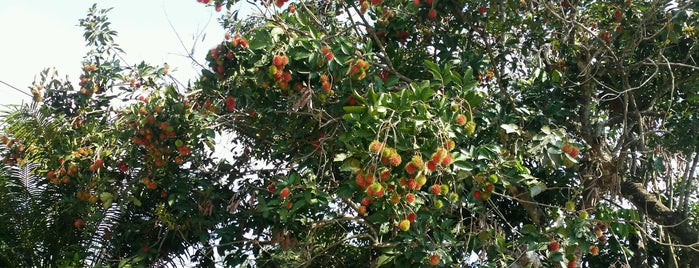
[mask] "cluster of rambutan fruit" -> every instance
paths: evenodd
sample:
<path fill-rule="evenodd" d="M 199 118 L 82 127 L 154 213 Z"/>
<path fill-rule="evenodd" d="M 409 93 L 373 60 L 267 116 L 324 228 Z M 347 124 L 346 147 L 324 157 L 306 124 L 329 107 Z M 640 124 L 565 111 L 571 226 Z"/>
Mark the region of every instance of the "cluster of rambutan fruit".
<path fill-rule="evenodd" d="M 289 62 L 289 58 L 285 55 L 275 55 L 272 60 L 271 65 L 268 70 L 268 74 L 271 78 L 275 80 L 275 86 L 283 90 L 288 89 L 289 83 L 292 79 L 292 75 L 290 71 L 284 71 L 285 67 Z"/>
<path fill-rule="evenodd" d="M 361 7 L 360 10 L 361 13 L 365 13 L 371 5 L 373 5 L 375 6 L 380 4 L 384 1 L 382 0 L 359 0 L 359 3 Z"/>
<path fill-rule="evenodd" d="M 397 172 L 394 168 L 401 166 L 402 158 L 395 148 L 389 147 L 377 140 L 373 140 L 368 147 L 368 151 L 377 161 L 376 165 L 371 165 L 367 168 L 360 168 L 356 163 L 355 182 L 363 192 L 364 196 L 357 209 L 359 213 L 363 215 L 367 214 L 368 208 L 376 199 L 385 198 L 394 205 L 405 201 L 404 218 L 397 221 L 398 230 L 408 231 L 412 222 L 416 220 L 417 216 L 415 212 L 417 208 L 413 208 L 418 195 L 417 193 L 428 181 L 427 175 L 447 167 L 453 163 L 454 157 L 450 151 L 456 145 L 450 140 L 444 143 L 449 149 L 442 147 L 437 148 L 427 163 L 420 154 L 413 155 L 410 161 L 404 164 L 403 168 L 407 176 L 393 176 Z M 460 200 L 458 194 L 451 192 L 448 185 L 435 181 L 427 191 L 433 195 L 434 207 L 438 209 L 444 206 L 440 196 L 448 196 L 449 200 L 454 201 Z"/>
<path fill-rule="evenodd" d="M 192 151 L 184 141 L 186 139 L 177 133 L 178 128 L 180 127 L 175 119 L 176 115 L 185 113 L 184 105 L 179 103 L 171 105 L 167 105 L 161 102 L 158 103 L 152 102 L 147 98 L 142 96 L 140 99 L 143 103 L 139 104 L 138 112 L 134 114 L 132 119 L 126 122 L 133 130 L 132 142 L 137 146 L 141 146 L 146 149 L 145 161 L 151 165 L 150 168 L 157 168 L 164 167 L 167 163 L 172 162 L 179 164 L 183 164 L 184 158 Z"/>
<path fill-rule="evenodd" d="M 98 197 L 89 190 L 85 190 L 83 191 L 78 191 L 76 194 L 76 198 L 79 200 L 83 201 L 87 201 L 91 203 L 96 203 Z"/>
<path fill-rule="evenodd" d="M 499 178 L 496 174 L 491 174 L 486 179 L 485 175 L 479 175 L 475 176 L 473 181 L 474 185 L 473 197 L 476 199 L 480 199 L 485 200 L 489 199 L 491 195 L 495 190 L 495 186 L 494 184 L 498 182 Z"/>
<path fill-rule="evenodd" d="M 366 76 L 366 71 L 370 66 L 370 64 L 365 60 L 361 59 L 357 59 L 353 65 L 350 68 L 349 72 L 354 79 L 361 80 L 365 78 Z"/>
<path fill-rule="evenodd" d="M 23 159 L 28 150 L 30 152 L 34 150 L 34 146 L 27 148 L 17 139 L 12 139 L 5 136 L 1 136 L 0 140 L 8 149 L 7 154 L 3 158 L 2 163 L 9 166 L 14 166 L 18 164 L 23 164 Z"/>
<path fill-rule="evenodd" d="M 278 194 L 280 198 L 284 199 L 284 207 L 287 209 L 291 209 L 293 205 L 292 201 L 288 199 L 291 193 L 291 189 L 288 187 L 284 187 L 286 188 L 281 189 Z M 267 189 L 271 192 L 276 192 L 276 187 L 274 183 L 268 185 Z"/>
<path fill-rule="evenodd" d="M 597 238 L 599 245 L 603 245 L 607 242 L 607 238 L 604 234 L 608 229 L 606 224 L 601 221 L 597 221 L 593 229 L 594 234 Z M 577 267 L 577 257 L 573 254 L 568 254 L 565 258 L 568 260 L 567 267 L 572 268 Z M 558 251 L 561 247 L 559 241 L 555 240 L 551 240 L 547 247 L 549 251 L 554 252 Z M 600 252 L 600 247 L 599 249 L 598 245 L 590 245 L 588 250 L 589 254 L 593 256 L 597 256 Z"/>
<path fill-rule="evenodd" d="M 93 77 L 96 73 L 98 69 L 97 65 L 93 63 L 88 65 L 87 63 L 83 65 L 82 71 L 83 69 L 83 74 L 80 75 L 80 82 L 78 83 L 80 87 L 80 93 L 87 95 L 91 95 L 94 93 L 100 93 L 100 88 L 96 82 L 94 81 Z"/>
<path fill-rule="evenodd" d="M 56 168 L 47 172 L 46 175 L 50 182 L 57 185 L 69 183 L 72 180 L 79 179 L 86 172 L 93 173 L 104 167 L 104 162 L 99 155 L 94 155 L 93 149 L 89 147 L 80 147 L 73 151 L 71 159 L 67 161 L 62 157 L 58 159 L 58 164 Z M 89 194 L 90 190 L 86 190 L 83 192 L 79 192 L 75 195 L 80 200 L 90 201 L 93 203 L 98 200 Z M 95 181 L 90 182 L 90 187 L 94 189 Z"/>
<path fill-rule="evenodd" d="M 565 143 L 562 147 L 562 152 L 568 154 L 570 157 L 575 158 L 579 155 L 580 152 L 578 148 L 575 146 L 569 143 Z"/>
<path fill-rule="evenodd" d="M 574 163 L 574 159 L 579 156 L 580 152 L 579 148 L 572 144 L 565 142 L 562 146 L 561 150 L 563 153 L 563 164 L 567 167 L 572 167 Z"/>
<path fill-rule="evenodd" d="M 235 34 L 232 38 L 230 33 L 226 33 L 225 36 L 226 41 L 224 41 L 215 48 L 210 50 L 207 56 L 207 59 L 211 68 L 217 75 L 217 79 L 224 79 L 231 74 L 225 71 L 237 65 L 236 52 L 237 50 L 246 48 L 248 45 L 247 41 L 241 35 Z"/>

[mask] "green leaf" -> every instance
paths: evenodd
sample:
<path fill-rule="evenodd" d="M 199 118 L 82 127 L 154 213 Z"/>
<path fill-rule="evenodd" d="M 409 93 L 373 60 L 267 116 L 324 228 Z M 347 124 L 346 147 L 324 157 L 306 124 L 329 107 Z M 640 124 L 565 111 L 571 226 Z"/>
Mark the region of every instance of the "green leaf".
<path fill-rule="evenodd" d="M 368 92 L 367 93 L 367 98 L 368 104 L 376 104 L 379 98 L 378 94 L 375 92 L 373 88 L 370 88 Z"/>
<path fill-rule="evenodd" d="M 379 256 L 378 261 L 377 259 L 376 265 L 380 267 L 381 266 L 387 264 L 392 260 L 393 260 L 394 256 L 384 255 L 386 254 Z"/>
<path fill-rule="evenodd" d="M 557 83 L 559 83 L 561 81 L 562 77 L 562 73 L 560 71 L 556 70 L 554 70 L 551 75 L 552 82 Z"/>
<path fill-rule="evenodd" d="M 538 195 L 545 190 L 545 184 L 541 183 L 535 185 L 530 188 L 530 196 L 533 197 L 537 196 Z"/>
<path fill-rule="evenodd" d="M 564 254 L 562 252 L 556 251 L 558 252 L 554 252 L 547 258 L 552 262 L 559 262 L 563 261 Z"/>
<path fill-rule="evenodd" d="M 449 79 L 453 81 L 461 87 L 463 84 L 463 79 L 455 72 L 451 70 L 447 70 L 447 75 Z M 470 88 L 469 89 L 470 91 Z"/>
<path fill-rule="evenodd" d="M 127 199 L 128 202 L 132 202 L 135 206 L 140 207 L 142 204 L 140 200 L 133 196 L 129 196 Z"/>
<path fill-rule="evenodd" d="M 364 106 L 344 106 L 343 109 L 346 112 L 352 114 L 362 114 L 367 112 L 368 108 Z"/>
<path fill-rule="evenodd" d="M 538 231 L 534 225 L 530 224 L 525 224 L 522 229 L 522 233 L 525 234 L 534 234 L 538 233 Z"/>
<path fill-rule="evenodd" d="M 619 235 L 621 237 L 627 237 L 630 231 L 629 227 L 627 224 L 618 222 L 613 222 L 609 224 L 612 230 L 613 230 L 615 234 Z"/>
<path fill-rule="evenodd" d="M 352 122 L 357 122 L 361 119 L 355 114 L 348 113 L 342 116 L 345 121 Z"/>
<path fill-rule="evenodd" d="M 516 133 L 516 134 L 520 134 L 519 126 L 514 124 L 502 124 L 501 127 L 507 134 Z"/>
<path fill-rule="evenodd" d="M 438 65 L 433 62 L 429 60 L 425 60 L 424 62 L 427 67 L 429 71 L 433 76 L 435 80 L 442 81 L 444 80 L 442 76 L 441 71 Z"/>
<path fill-rule="evenodd" d="M 279 40 L 279 36 L 283 35 L 285 31 L 285 30 L 279 27 L 274 27 L 270 32 L 271 36 L 273 39 L 274 40 Z"/>
<path fill-rule="evenodd" d="M 313 54 L 306 49 L 301 47 L 296 47 L 294 48 L 289 50 L 288 54 L 291 59 L 295 61 L 301 60 L 303 59 L 307 59 Z M 308 61 L 312 63 L 315 61 Z"/>
<path fill-rule="evenodd" d="M 249 47 L 252 49 L 258 50 L 267 48 L 272 46 L 272 37 L 268 31 L 257 31 L 254 36 L 249 42 Z"/>
<path fill-rule="evenodd" d="M 541 132 L 542 132 L 547 135 L 550 135 L 551 134 L 551 130 L 549 126 L 547 125 L 545 125 L 541 127 Z"/>
<path fill-rule="evenodd" d="M 430 89 L 430 85 L 429 81 L 423 81 L 421 85 L 420 86 L 421 89 L 419 93 L 418 98 L 423 101 L 426 101 L 433 97 L 436 92 L 431 88 Z"/>
<path fill-rule="evenodd" d="M 338 155 L 337 153 L 333 159 L 334 162 L 338 162 L 343 161 L 347 158 L 347 154 L 343 153 L 338 153 Z"/>
<path fill-rule="evenodd" d="M 468 68 L 465 72 L 462 81 L 462 90 L 465 92 L 469 92 L 473 90 L 477 84 L 477 81 L 473 79 L 472 69 Z"/>
<path fill-rule="evenodd" d="M 464 90 L 461 91 L 465 94 L 463 94 L 463 98 L 466 99 L 471 107 L 477 107 L 481 105 L 485 99 L 484 94 L 485 93 L 474 91 L 468 91 L 464 89 Z M 475 83 L 474 81 L 474 85 L 475 87 Z M 466 87 L 467 86 L 463 87 L 466 88 Z"/>
<path fill-rule="evenodd" d="M 299 174 L 294 172 L 289 175 L 289 178 L 287 182 L 289 184 L 294 184 L 300 182 L 301 178 Z"/>
<path fill-rule="evenodd" d="M 108 192 L 104 192 L 100 194 L 100 200 L 104 202 L 108 201 L 106 200 L 111 200 L 113 197 L 114 196 L 110 193 Z"/>

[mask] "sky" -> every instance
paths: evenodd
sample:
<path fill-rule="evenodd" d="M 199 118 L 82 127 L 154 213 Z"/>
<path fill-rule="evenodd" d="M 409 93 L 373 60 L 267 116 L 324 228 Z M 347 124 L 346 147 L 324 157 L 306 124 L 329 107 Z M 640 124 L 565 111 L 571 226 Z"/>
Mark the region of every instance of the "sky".
<path fill-rule="evenodd" d="M 194 48 L 194 55 L 202 63 L 207 51 L 223 40 L 224 31 L 217 21 L 221 14 L 195 0 L 102 0 L 97 2 L 99 8 L 114 8 L 107 14 L 113 30 L 119 32 L 116 41 L 126 53 L 125 60 L 131 65 L 144 61 L 154 65 L 161 65 L 167 62 L 170 66 L 172 75 L 182 82 L 195 79 L 199 71 L 185 55 Z M 16 87 L 29 94 L 28 88 L 43 69 L 55 67 L 63 79 L 67 74 L 73 84 L 77 84 L 83 56 L 87 50 L 78 21 L 86 15 L 89 8 L 93 5 L 93 1 L 57 1 L 53 0 L 19 1 L 0 0 L 0 35 L 3 39 L 0 43 L 0 81 Z M 0 110 L 4 110 L 5 105 L 32 101 L 30 97 L 0 82 Z M 178 33 L 186 47 L 177 40 Z"/>

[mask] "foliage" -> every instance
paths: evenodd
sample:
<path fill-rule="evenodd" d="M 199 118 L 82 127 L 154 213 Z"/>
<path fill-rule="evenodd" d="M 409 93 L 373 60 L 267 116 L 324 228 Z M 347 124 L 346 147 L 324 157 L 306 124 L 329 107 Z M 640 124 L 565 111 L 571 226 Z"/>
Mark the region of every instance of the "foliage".
<path fill-rule="evenodd" d="M 2 226 L 10 230 L 12 219 L 23 221 L 22 213 L 52 212 L 40 218 L 41 224 L 6 232 L 0 244 L 2 260 L 32 266 L 51 264 L 157 265 L 187 256 L 201 265 L 302 266 L 397 266 L 524 267 L 585 265 L 589 267 L 699 265 L 694 249 L 699 237 L 694 218 L 696 205 L 697 125 L 696 3 L 691 1 L 392 1 L 260 1 L 258 17 L 237 21 L 236 1 L 202 1 L 218 10 L 233 10 L 220 21 L 229 31 L 218 46 L 208 51 L 201 76 L 187 88 L 167 82 L 168 66 L 124 65 L 103 10 L 93 7 L 81 22 L 91 52 L 87 54 L 79 89 L 49 76 L 47 71 L 33 88 L 36 103 L 19 107 L 5 116 L 5 165 L 32 171 L 32 184 L 18 184 L 17 175 L 3 175 L 2 196 L 13 208 L 3 213 Z M 215 134 L 231 134 L 237 148 L 226 161 L 212 158 Z M 43 227 L 51 229 L 50 239 L 29 238 L 24 243 L 15 238 Z M 24 189 L 31 189 L 32 202 L 23 206 Z"/>

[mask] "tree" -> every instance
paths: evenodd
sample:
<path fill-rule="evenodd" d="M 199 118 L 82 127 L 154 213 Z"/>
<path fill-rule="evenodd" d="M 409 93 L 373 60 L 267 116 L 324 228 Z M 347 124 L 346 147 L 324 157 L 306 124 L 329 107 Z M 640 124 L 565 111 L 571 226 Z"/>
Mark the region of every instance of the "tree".
<path fill-rule="evenodd" d="M 80 90 L 57 80 L 47 79 L 34 86 L 36 104 L 20 107 L 5 117 L 5 164 L 32 171 L 37 208 L 22 206 L 16 174 L 3 177 L 3 191 L 14 208 L 2 217 L 23 218 L 15 211 L 50 208 L 54 212 L 41 219 L 63 231 L 34 242 L 42 251 L 24 250 L 20 258 L 26 266 L 47 263 L 151 264 L 172 261 L 194 248 L 193 259 L 202 265 L 305 266 L 532 266 L 603 267 L 698 266 L 695 185 L 699 145 L 697 126 L 696 1 L 418 1 L 352 1 L 259 1 L 259 15 L 238 21 L 234 1 L 199 1 L 218 9 L 228 8 L 220 23 L 230 31 L 218 46 L 207 52 L 207 65 L 193 85 L 184 86 L 166 82 L 168 67 L 123 66 L 103 11 L 93 8 L 82 23 L 93 51 L 87 55 Z M 230 132 L 237 147 L 229 161 L 212 158 L 213 136 Z M 7 235 L 2 241 L 3 259 L 11 263 L 9 249 L 30 249 Z M 28 233 L 47 224 L 26 227 Z M 123 98 L 123 106 L 111 102 Z"/>

